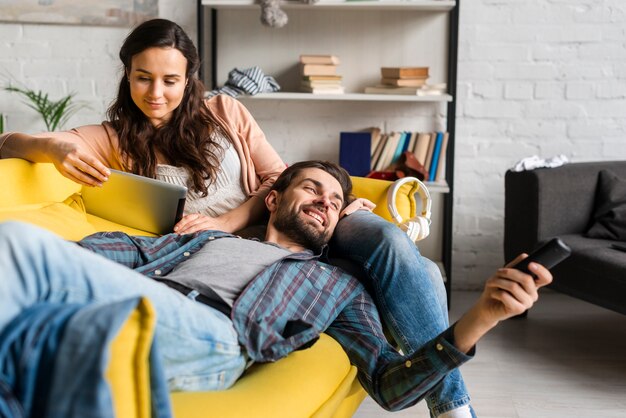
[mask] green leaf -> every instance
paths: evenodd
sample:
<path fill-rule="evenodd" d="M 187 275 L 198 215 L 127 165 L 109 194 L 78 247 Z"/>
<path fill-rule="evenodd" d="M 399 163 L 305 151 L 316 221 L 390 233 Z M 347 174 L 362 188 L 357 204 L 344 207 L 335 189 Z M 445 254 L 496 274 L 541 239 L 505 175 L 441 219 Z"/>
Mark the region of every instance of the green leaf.
<path fill-rule="evenodd" d="M 19 94 L 23 97 L 23 102 L 29 107 L 39 113 L 43 120 L 48 131 L 54 131 L 58 128 L 62 127 L 69 119 L 74 114 L 80 109 L 79 105 L 71 102 L 74 96 L 73 93 L 56 101 L 51 100 L 48 94 L 41 91 L 36 91 L 26 88 L 22 88 L 10 85 L 4 88 L 5 90 Z"/>

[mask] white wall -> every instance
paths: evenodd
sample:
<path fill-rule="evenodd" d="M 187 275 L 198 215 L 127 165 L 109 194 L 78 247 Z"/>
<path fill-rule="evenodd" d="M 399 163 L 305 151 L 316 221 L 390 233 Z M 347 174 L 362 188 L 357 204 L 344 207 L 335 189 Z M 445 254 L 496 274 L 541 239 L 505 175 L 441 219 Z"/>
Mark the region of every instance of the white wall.
<path fill-rule="evenodd" d="M 504 172 L 520 158 L 534 154 L 546 157 L 562 153 L 574 160 L 626 159 L 626 7 L 621 0 L 461 0 L 461 15 L 455 184 L 454 235 L 454 288 L 477 288 L 502 261 Z M 102 121 L 107 106 L 115 93 L 119 67 L 117 51 L 129 28 L 56 26 L 0 23 L 0 77 L 9 75 L 33 88 L 42 88 L 54 97 L 74 91 L 88 106 L 70 121 L 69 126 Z M 277 140 L 273 144 L 288 162 L 303 157 L 334 158 L 337 128 L 325 123 L 326 118 L 344 112 L 355 128 L 377 124 L 362 115 L 376 115 L 376 109 L 361 102 L 347 109 L 334 104 L 324 111 L 322 128 L 314 137 L 324 139 L 325 143 L 302 137 L 298 128 L 292 124 L 275 125 L 271 119 L 284 115 L 288 120 L 299 116 L 310 105 L 259 101 L 248 103 L 271 138 L 282 132 L 289 134 L 293 141 Z M 0 91 L 0 113 L 8 114 L 8 129 L 33 132 L 44 129 L 36 116 L 13 96 Z M 178 21 L 195 38 L 196 1 L 160 0 L 160 15 Z M 407 125 L 413 111 L 427 116 L 429 111 L 418 104 L 407 107 L 383 103 L 387 110 L 397 111 L 397 125 Z"/>
<path fill-rule="evenodd" d="M 81 111 L 68 122 L 67 127 L 103 121 L 106 109 L 116 94 L 122 64 L 118 57 L 119 48 L 130 28 L 122 27 L 21 24 L 0 22 L 0 85 L 4 86 L 11 80 L 24 84 L 33 90 L 42 90 L 55 100 L 70 93 L 76 93 L 75 100 L 81 103 Z M 15 130 L 34 132 L 45 130 L 45 126 L 38 115 L 21 102 L 18 95 L 0 89 L 0 111 L 6 118 L 5 130 Z M 179 22 L 195 40 L 196 12 L 196 0 L 159 0 L 159 15 Z"/>
<path fill-rule="evenodd" d="M 459 63 L 459 90 L 455 173 L 454 240 L 454 278 L 456 287 L 472 288 L 480 284 L 503 260 L 504 172 L 519 159 L 535 154 L 546 158 L 563 152 L 572 161 L 626 159 L 626 3 L 622 0 L 462 0 Z"/>

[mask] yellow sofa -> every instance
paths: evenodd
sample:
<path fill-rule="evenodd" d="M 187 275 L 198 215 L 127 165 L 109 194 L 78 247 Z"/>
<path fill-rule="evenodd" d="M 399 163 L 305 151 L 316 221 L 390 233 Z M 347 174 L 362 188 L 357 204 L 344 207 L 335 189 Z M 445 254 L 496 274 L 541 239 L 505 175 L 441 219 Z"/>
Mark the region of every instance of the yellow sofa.
<path fill-rule="evenodd" d="M 296 418 L 300 417 L 337 418 L 352 416 L 366 395 L 356 377 L 356 368 L 352 366 L 339 344 L 327 335 L 323 335 L 310 349 L 295 352 L 275 363 L 253 365 L 230 390 L 215 392 L 177 392 L 171 394 L 174 416 L 181 418 L 209 417 L 230 418 Z M 147 235 L 147 233 L 108 221 L 85 212 L 80 195 L 80 186 L 60 175 L 51 164 L 35 164 L 19 159 L 0 160 L 0 221 L 20 220 L 41 226 L 69 240 L 77 240 L 94 232 L 119 230 L 138 235 Z M 148 349 L 154 326 L 154 312 L 147 300 L 127 322 L 112 345 L 111 360 L 105 377 L 111 385 L 116 416 L 125 418 L 150 416 Z M 386 192 L 391 182 L 353 177 L 355 195 L 369 199 L 377 204 L 376 213 L 390 220 L 386 202 Z M 405 217 L 415 213 L 414 185 L 407 183 L 398 194 L 398 211 Z"/>

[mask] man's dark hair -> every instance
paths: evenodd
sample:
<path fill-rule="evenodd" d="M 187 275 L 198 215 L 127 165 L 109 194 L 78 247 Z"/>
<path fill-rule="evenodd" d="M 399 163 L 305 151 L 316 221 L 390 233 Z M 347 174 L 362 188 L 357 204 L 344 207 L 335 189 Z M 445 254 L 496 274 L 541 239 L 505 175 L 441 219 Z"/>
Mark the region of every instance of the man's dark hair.
<path fill-rule="evenodd" d="M 276 180 L 271 189 L 281 193 L 285 191 L 302 170 L 310 168 L 316 168 L 326 172 L 335 178 L 340 184 L 343 193 L 344 207 L 355 199 L 352 193 L 352 182 L 350 176 L 347 171 L 338 165 L 328 161 L 312 160 L 295 163 L 286 168 Z"/>

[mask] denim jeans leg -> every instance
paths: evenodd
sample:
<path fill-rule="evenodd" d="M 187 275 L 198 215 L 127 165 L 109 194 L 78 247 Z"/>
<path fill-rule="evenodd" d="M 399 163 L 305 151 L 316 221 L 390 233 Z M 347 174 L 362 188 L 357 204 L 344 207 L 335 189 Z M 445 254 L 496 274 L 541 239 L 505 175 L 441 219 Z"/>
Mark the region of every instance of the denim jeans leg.
<path fill-rule="evenodd" d="M 194 301 L 175 291 L 134 271 L 64 240 L 42 229 L 19 222 L 5 222 L 0 225 L 0 315 L 0 329 L 23 309 L 39 302 L 77 303 L 94 302 L 110 302 L 134 296 L 145 296 L 152 302 L 157 314 L 156 336 L 163 366 L 170 390 L 222 390 L 232 385 L 244 370 L 245 363 L 234 328 L 230 319 L 218 311 Z"/>
<path fill-rule="evenodd" d="M 376 303 L 384 322 L 395 341 L 404 352 L 411 352 L 437 336 L 449 327 L 445 288 L 437 265 L 421 255 L 416 246 L 397 226 L 368 211 L 358 211 L 340 220 L 330 244 L 330 257 L 335 258 L 348 259 L 363 267 L 364 273 L 360 278 L 373 297 Z M 426 399 L 432 417 L 470 403 L 469 397 L 460 372 L 457 368 L 450 373 L 427 395 Z"/>

